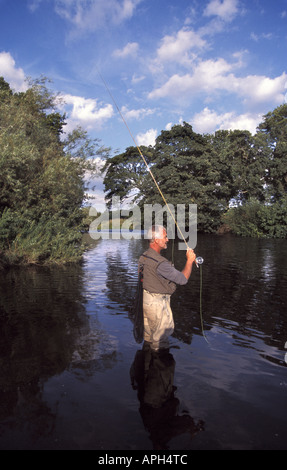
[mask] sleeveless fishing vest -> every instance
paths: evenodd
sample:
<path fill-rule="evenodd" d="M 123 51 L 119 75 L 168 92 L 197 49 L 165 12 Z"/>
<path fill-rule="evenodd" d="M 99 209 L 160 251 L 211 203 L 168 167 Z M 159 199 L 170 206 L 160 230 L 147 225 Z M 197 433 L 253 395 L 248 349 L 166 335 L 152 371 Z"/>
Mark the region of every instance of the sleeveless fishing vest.
<path fill-rule="evenodd" d="M 143 266 L 143 289 L 144 289 L 151 293 L 166 294 L 171 295 L 176 289 L 176 284 L 161 276 L 157 272 L 157 267 L 163 262 L 168 262 L 167 259 L 162 256 L 150 247 L 149 249 L 140 256 L 139 261 L 139 266 Z"/>

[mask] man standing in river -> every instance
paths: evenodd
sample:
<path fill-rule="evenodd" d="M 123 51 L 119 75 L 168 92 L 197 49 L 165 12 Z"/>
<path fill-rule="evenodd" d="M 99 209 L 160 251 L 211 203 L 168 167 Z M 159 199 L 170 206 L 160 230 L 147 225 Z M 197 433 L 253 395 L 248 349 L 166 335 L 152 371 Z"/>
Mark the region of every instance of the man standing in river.
<path fill-rule="evenodd" d="M 170 305 L 170 296 L 176 289 L 176 285 L 182 285 L 186 284 L 191 274 L 193 262 L 195 261 L 196 255 L 192 249 L 188 249 L 186 254 L 187 260 L 182 272 L 175 269 L 171 263 L 160 254 L 161 250 L 166 249 L 168 241 L 167 233 L 164 227 L 156 225 L 150 228 L 148 232 L 149 248 L 139 259 L 139 266 L 143 273 L 143 309 L 144 331 L 144 340 L 155 350 L 168 347 L 168 337 L 173 333 L 174 327 L 173 315 Z"/>

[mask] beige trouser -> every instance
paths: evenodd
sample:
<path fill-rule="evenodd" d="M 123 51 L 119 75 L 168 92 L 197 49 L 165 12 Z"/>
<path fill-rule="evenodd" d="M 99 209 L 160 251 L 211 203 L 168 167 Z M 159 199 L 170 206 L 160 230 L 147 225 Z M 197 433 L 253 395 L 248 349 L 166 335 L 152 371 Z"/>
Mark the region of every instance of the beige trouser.
<path fill-rule="evenodd" d="M 169 342 L 168 337 L 174 332 L 174 324 L 172 311 L 170 305 L 170 295 L 164 294 L 156 294 L 143 290 L 143 305 L 144 327 L 144 340 L 150 343 L 153 349 L 166 348 L 169 346 Z"/>

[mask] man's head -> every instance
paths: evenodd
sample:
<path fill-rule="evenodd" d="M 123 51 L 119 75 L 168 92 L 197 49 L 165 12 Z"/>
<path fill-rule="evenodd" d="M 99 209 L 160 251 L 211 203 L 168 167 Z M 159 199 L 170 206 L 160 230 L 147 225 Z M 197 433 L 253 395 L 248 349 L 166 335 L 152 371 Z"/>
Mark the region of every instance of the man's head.
<path fill-rule="evenodd" d="M 154 249 L 155 251 L 159 252 L 163 249 L 166 249 L 168 240 L 166 229 L 162 226 L 158 225 L 154 225 L 148 230 L 147 237 L 149 239 L 150 243 L 150 247 Z"/>

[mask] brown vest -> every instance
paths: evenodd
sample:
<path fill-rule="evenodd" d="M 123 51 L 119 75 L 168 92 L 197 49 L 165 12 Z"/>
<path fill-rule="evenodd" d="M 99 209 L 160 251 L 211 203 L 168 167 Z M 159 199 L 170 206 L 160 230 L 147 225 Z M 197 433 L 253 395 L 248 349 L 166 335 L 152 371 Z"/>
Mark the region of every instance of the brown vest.
<path fill-rule="evenodd" d="M 167 259 L 162 256 L 150 247 L 149 249 L 140 256 L 139 261 L 139 266 L 143 265 L 143 288 L 151 293 L 166 294 L 172 294 L 176 289 L 176 284 L 161 276 L 157 272 L 157 268 L 161 262 L 168 262 Z"/>

